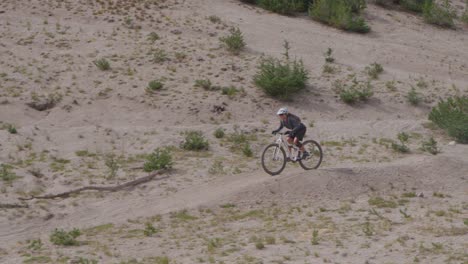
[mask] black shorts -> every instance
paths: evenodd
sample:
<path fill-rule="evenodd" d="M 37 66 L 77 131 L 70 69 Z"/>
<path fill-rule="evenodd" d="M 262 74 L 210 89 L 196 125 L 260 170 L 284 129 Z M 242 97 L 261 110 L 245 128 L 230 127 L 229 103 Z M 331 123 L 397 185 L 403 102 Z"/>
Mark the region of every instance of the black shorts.
<path fill-rule="evenodd" d="M 294 136 L 298 138 L 299 141 L 302 141 L 305 135 L 306 131 L 307 130 L 305 126 L 304 127 L 297 131 Z"/>

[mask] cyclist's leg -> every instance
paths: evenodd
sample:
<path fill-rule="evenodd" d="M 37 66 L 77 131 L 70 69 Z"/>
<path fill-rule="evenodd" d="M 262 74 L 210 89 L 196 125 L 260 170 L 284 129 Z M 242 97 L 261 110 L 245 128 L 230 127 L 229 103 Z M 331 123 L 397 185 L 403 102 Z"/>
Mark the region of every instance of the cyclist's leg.
<path fill-rule="evenodd" d="M 307 130 L 305 126 L 304 128 L 300 130 L 296 133 L 296 138 L 295 136 L 294 142 L 300 149 L 301 152 L 304 152 L 304 147 L 301 142 L 303 139 Z"/>

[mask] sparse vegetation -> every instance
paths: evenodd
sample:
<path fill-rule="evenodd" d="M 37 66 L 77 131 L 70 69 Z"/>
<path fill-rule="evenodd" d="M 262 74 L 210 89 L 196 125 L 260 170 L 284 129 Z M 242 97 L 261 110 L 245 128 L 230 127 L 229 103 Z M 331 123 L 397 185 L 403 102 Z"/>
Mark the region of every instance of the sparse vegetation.
<path fill-rule="evenodd" d="M 217 138 L 223 138 L 225 134 L 224 129 L 220 128 L 217 128 L 214 133 L 213 135 Z"/>
<path fill-rule="evenodd" d="M 153 57 L 153 62 L 157 63 L 161 63 L 167 60 L 168 60 L 168 56 L 166 52 L 162 49 L 161 49 L 157 48 L 159 49 L 154 50 Z"/>
<path fill-rule="evenodd" d="M 432 137 L 430 137 L 427 141 L 423 141 L 422 143 L 422 147 L 421 147 L 423 151 L 428 152 L 434 155 L 438 154 L 440 152 L 437 145 L 437 141 Z"/>
<path fill-rule="evenodd" d="M 187 131 L 183 134 L 185 134 L 185 140 L 182 144 L 181 147 L 184 149 L 188 150 L 197 151 L 208 150 L 209 146 L 208 142 L 203 135 L 201 131 Z"/>
<path fill-rule="evenodd" d="M 422 100 L 420 93 L 419 94 L 413 86 L 412 88 L 408 93 L 406 97 L 408 101 L 410 104 L 415 106 L 419 104 Z"/>
<path fill-rule="evenodd" d="M 19 177 L 15 174 L 15 173 L 11 171 L 12 168 L 13 167 L 7 164 L 1 164 L 0 167 L 0 179 L 5 182 L 9 183 L 13 181 Z"/>
<path fill-rule="evenodd" d="M 212 84 L 210 80 L 208 79 L 198 79 L 197 81 L 196 79 L 194 86 L 197 87 L 203 88 L 205 90 L 212 90 Z"/>
<path fill-rule="evenodd" d="M 329 48 L 328 48 L 324 55 L 325 57 L 325 62 L 328 63 L 332 63 L 336 60 L 335 59 L 332 54 L 333 53 L 333 49 Z"/>
<path fill-rule="evenodd" d="M 243 50 L 246 45 L 244 41 L 244 39 L 242 33 L 239 28 L 232 28 L 230 31 L 230 35 L 226 37 L 221 37 L 220 40 L 222 42 L 226 45 L 227 49 L 232 53 L 237 55 L 238 54 Z"/>
<path fill-rule="evenodd" d="M 156 32 L 151 32 L 148 36 L 148 40 L 153 43 L 161 38 L 160 37 Z"/>
<path fill-rule="evenodd" d="M 402 132 L 398 134 L 397 137 L 400 142 L 400 144 L 393 142 L 392 145 L 393 150 L 398 151 L 396 152 L 406 153 L 410 151 L 407 145 L 406 145 L 409 139 L 409 135 L 407 133 L 403 132 Z"/>
<path fill-rule="evenodd" d="M 146 223 L 145 228 L 143 232 L 145 236 L 151 236 L 157 233 L 157 229 L 150 223 Z"/>
<path fill-rule="evenodd" d="M 379 64 L 375 62 L 370 65 L 366 67 L 367 74 L 373 79 L 378 79 L 378 77 L 383 71 L 383 67 Z"/>
<path fill-rule="evenodd" d="M 363 101 L 364 102 L 368 100 L 373 94 L 372 87 L 370 83 L 371 82 L 363 83 L 362 83 L 355 81 L 351 87 L 347 88 L 342 88 L 339 92 L 340 99 L 344 102 L 348 104 L 353 104 L 359 101 Z"/>
<path fill-rule="evenodd" d="M 109 61 L 104 58 L 100 58 L 102 59 L 99 59 L 93 62 L 96 66 L 97 67 L 101 70 L 104 71 L 110 70 L 110 65 Z"/>
<path fill-rule="evenodd" d="M 443 27 L 449 28 L 453 28 L 455 27 L 453 19 L 457 17 L 456 12 L 452 7 L 449 0 L 444 0 L 441 6 L 433 1 L 426 1 L 423 10 L 423 14 L 424 20 L 428 23 Z"/>
<path fill-rule="evenodd" d="M 1 124 L 0 129 L 5 129 L 11 134 L 17 134 L 17 130 L 15 126 L 12 124 L 7 123 L 2 125 Z"/>
<path fill-rule="evenodd" d="M 80 230 L 75 228 L 71 231 L 66 231 L 62 229 L 55 229 L 51 235 L 50 236 L 50 240 L 53 244 L 57 245 L 70 246 L 74 246 L 79 244 L 79 242 L 75 239 L 81 235 L 81 231 Z"/>
<path fill-rule="evenodd" d="M 386 200 L 381 197 L 377 197 L 371 197 L 368 201 L 369 205 L 378 207 L 379 208 L 395 208 L 397 207 L 397 203 L 393 201 L 389 200 Z"/>
<path fill-rule="evenodd" d="M 164 149 L 156 148 L 153 153 L 149 154 L 146 158 L 146 162 L 144 164 L 143 168 L 145 172 L 151 172 L 157 170 L 163 169 L 167 169 L 171 168 L 173 164 L 172 161 L 172 156 L 170 152 L 167 148 Z"/>
<path fill-rule="evenodd" d="M 161 90 L 162 89 L 164 85 L 162 81 L 160 80 L 153 80 L 149 82 L 148 85 L 147 89 L 152 92 L 153 91 Z"/>
<path fill-rule="evenodd" d="M 366 8 L 366 2 L 362 0 L 315 0 L 309 9 L 309 14 L 313 19 L 340 29 L 362 33 L 366 33 L 370 31 L 370 28 L 364 19 L 360 15 L 361 11 Z"/>
<path fill-rule="evenodd" d="M 291 15 L 295 13 L 295 12 L 299 12 L 306 11 L 308 6 L 308 1 L 300 0 L 256 0 L 256 2 L 259 6 L 263 8 L 280 14 Z"/>
<path fill-rule="evenodd" d="M 109 179 L 113 179 L 115 178 L 120 167 L 117 157 L 113 154 L 110 154 L 106 156 L 105 161 L 105 165 L 107 166 L 108 170 L 108 177 Z"/>
<path fill-rule="evenodd" d="M 468 96 L 462 97 L 451 97 L 445 100 L 440 101 L 437 106 L 433 108 L 429 115 L 429 119 L 438 126 L 448 132 L 449 136 L 454 137 L 458 142 L 463 143 L 468 143 Z"/>

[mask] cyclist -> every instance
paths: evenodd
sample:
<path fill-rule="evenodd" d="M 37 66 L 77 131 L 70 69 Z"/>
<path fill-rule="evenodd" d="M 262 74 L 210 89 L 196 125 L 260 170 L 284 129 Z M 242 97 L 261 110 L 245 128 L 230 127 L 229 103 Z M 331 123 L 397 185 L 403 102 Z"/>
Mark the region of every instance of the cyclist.
<path fill-rule="evenodd" d="M 274 135 L 280 131 L 284 127 L 290 129 L 290 131 L 286 131 L 285 135 L 288 135 L 287 142 L 290 144 L 294 144 L 300 148 L 300 153 L 298 154 L 298 158 L 302 152 L 302 159 L 308 158 L 309 154 L 304 148 L 304 147 L 301 143 L 302 139 L 303 139 L 306 132 L 306 126 L 301 122 L 300 118 L 293 114 L 289 113 L 287 108 L 283 107 L 278 110 L 277 114 L 280 119 L 280 126 L 277 130 L 271 131 Z"/>

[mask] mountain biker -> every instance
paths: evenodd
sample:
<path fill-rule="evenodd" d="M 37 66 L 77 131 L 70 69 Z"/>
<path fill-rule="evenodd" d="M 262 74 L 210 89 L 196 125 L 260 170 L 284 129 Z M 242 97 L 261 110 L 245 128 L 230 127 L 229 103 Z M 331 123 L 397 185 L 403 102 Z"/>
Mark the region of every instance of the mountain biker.
<path fill-rule="evenodd" d="M 287 142 L 290 144 L 294 143 L 298 147 L 300 148 L 300 152 L 297 157 L 300 157 L 300 153 L 302 153 L 302 160 L 309 156 L 309 154 L 304 148 L 300 141 L 303 139 L 306 132 L 306 126 L 301 122 L 300 118 L 293 114 L 289 113 L 287 108 L 283 107 L 278 110 L 277 114 L 280 119 L 280 126 L 277 130 L 273 130 L 272 133 L 274 135 L 280 131 L 284 127 L 285 127 L 291 130 L 286 132 L 287 138 Z"/>

